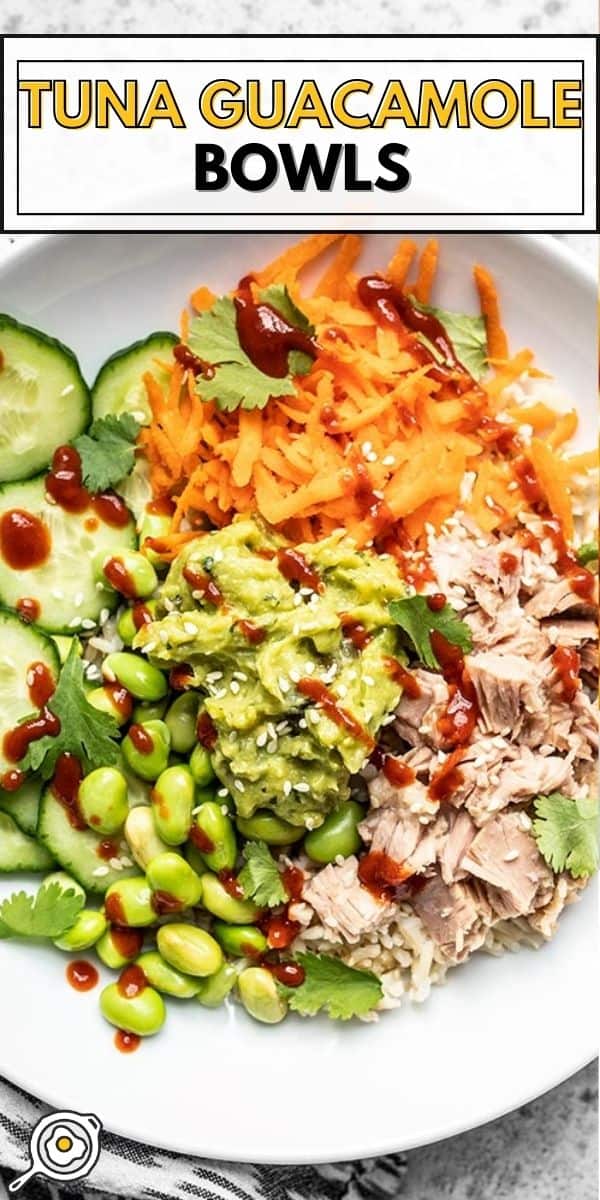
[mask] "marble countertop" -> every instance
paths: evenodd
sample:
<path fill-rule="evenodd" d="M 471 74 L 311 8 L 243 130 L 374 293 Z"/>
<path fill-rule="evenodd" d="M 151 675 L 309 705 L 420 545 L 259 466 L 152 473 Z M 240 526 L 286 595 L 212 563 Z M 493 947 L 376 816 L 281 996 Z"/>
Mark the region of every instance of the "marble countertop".
<path fill-rule="evenodd" d="M 592 1064 L 551 1092 L 519 1110 L 481 1128 L 431 1147 L 415 1150 L 396 1159 L 389 1178 L 377 1181 L 390 1197 L 401 1196 L 407 1200 L 568 1200 L 597 1200 L 597 1131 L 598 1081 L 597 1064 Z M 597 240 L 594 235 L 572 234 L 561 237 L 575 251 L 593 263 L 597 254 Z M 34 239 L 29 235 L 0 235 L 0 262 L 8 257 L 16 245 Z M 355 1197 L 374 1195 L 375 1176 L 368 1180 Z M 386 1167 L 384 1160 L 380 1169 L 385 1177 Z M 355 1200 L 354 1193 L 346 1200 Z"/>
<path fill-rule="evenodd" d="M 320 33 L 361 33 L 368 30 L 382 34 L 468 34 L 523 33 L 578 34 L 595 32 L 597 24 L 596 0 L 480 0 L 476 7 L 461 0 L 404 0 L 400 6 L 391 0 L 354 0 L 351 10 L 345 0 L 309 0 L 303 5 L 283 6 L 276 0 L 264 0 L 260 6 L 245 0 L 224 5 L 221 0 L 204 0 L 201 8 L 192 0 L 110 0 L 100 5 L 93 0 L 80 0 L 75 11 L 70 0 L 57 0 L 43 17 L 37 0 L 0 0 L 0 27 L 4 34 L 46 33 L 161 34 L 174 29 L 180 34 L 200 34 L 199 23 L 212 34 L 266 33 L 295 34 Z"/>

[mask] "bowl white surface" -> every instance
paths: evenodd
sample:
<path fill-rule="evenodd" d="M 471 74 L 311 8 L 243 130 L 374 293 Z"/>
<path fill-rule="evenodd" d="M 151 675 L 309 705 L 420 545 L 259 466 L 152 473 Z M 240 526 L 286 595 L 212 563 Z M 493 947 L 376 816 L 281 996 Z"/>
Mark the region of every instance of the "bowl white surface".
<path fill-rule="evenodd" d="M 597 1053 L 597 1017 L 600 995 L 596 943 L 597 911 L 595 885 L 563 917 L 555 940 L 538 952 L 525 950 L 498 960 L 480 955 L 453 973 L 425 1005 L 386 1014 L 379 1022 L 343 1024 L 292 1017 L 276 1028 L 261 1027 L 234 1006 L 211 1012 L 192 1002 L 170 1002 L 166 1029 L 131 1055 L 119 1055 L 98 1009 L 98 989 L 83 996 L 72 991 L 65 981 L 66 956 L 50 948 L 0 941 L 0 1073 L 57 1107 L 96 1113 L 107 1128 L 138 1140 L 202 1157 L 286 1163 L 349 1159 L 422 1145 L 485 1122 L 535 1097 L 573 1073 Z M 282 235 L 81 235 L 45 237 L 14 257 L 0 272 L 0 308 L 61 338 L 76 351 L 89 380 L 108 354 L 157 328 L 175 328 L 184 299 L 201 282 L 223 291 L 291 240 Z M 444 235 L 435 300 L 466 311 L 477 311 L 470 272 L 473 262 L 484 262 L 497 276 L 512 347 L 532 346 L 540 366 L 554 374 L 581 413 L 580 445 L 594 444 L 596 381 L 595 280 L 552 239 L 513 235 Z M 385 265 L 397 237 L 381 233 L 367 238 L 365 264 L 370 269 Z M 14 890 L 15 880 L 0 881 L 0 897 Z"/>

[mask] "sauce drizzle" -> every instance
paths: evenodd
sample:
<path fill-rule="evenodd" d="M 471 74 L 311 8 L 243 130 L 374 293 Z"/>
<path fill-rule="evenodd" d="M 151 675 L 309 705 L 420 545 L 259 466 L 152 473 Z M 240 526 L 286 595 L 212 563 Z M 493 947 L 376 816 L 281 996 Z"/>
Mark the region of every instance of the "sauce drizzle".
<path fill-rule="evenodd" d="M 302 677 L 297 684 L 298 691 L 316 704 L 320 706 L 327 717 L 357 740 L 363 742 L 372 750 L 375 744 L 374 740 L 368 729 L 363 726 L 352 713 L 341 705 L 335 696 L 325 684 L 318 680 L 310 677 Z"/>
<path fill-rule="evenodd" d="M 21 509 L 10 509 L 3 514 L 0 523 L 0 552 L 6 563 L 14 570 L 30 570 L 42 565 L 49 557 L 51 546 L 50 534 L 46 525 L 38 516 Z"/>
<path fill-rule="evenodd" d="M 85 960 L 76 960 L 69 963 L 65 972 L 67 980 L 71 987 L 75 990 L 81 992 L 86 992 L 94 988 L 97 984 L 99 980 L 99 973 L 94 965 Z"/>
<path fill-rule="evenodd" d="M 251 289 L 251 279 L 247 277 L 240 281 L 238 293 L 234 299 L 237 331 L 241 347 L 255 366 L 265 374 L 275 378 L 284 378 L 288 373 L 288 356 L 291 351 L 301 351 L 313 359 L 317 356 L 318 348 L 315 340 L 296 326 L 292 325 L 275 309 L 266 302 L 255 302 Z"/>

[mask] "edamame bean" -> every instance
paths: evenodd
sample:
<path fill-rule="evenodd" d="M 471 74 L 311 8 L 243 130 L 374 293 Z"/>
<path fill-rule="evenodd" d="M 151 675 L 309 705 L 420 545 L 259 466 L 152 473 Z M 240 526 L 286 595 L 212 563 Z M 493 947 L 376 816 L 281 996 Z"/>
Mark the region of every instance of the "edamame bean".
<path fill-rule="evenodd" d="M 120 591 L 129 598 L 141 599 L 151 596 L 158 584 L 158 579 L 153 566 L 146 556 L 138 551 L 121 547 L 113 554 L 103 554 L 98 564 L 100 568 L 100 581 L 112 590 Z M 110 563 L 111 567 L 117 564 L 122 575 L 122 587 L 116 577 L 116 569 L 107 569 Z"/>
<path fill-rule="evenodd" d="M 267 939 L 258 927 L 251 925 L 239 926 L 231 926 L 219 920 L 215 920 L 212 929 L 213 934 L 221 946 L 225 953 L 238 957 L 258 957 L 266 952 L 268 948 Z"/>
<path fill-rule="evenodd" d="M 165 698 L 161 700 L 152 702 L 146 701 L 140 701 L 135 704 L 133 708 L 132 717 L 133 722 L 142 724 L 151 720 L 163 720 L 169 701 Z"/>
<path fill-rule="evenodd" d="M 104 906 L 106 915 L 109 921 L 118 925 L 141 927 L 156 923 L 156 913 L 152 905 L 152 893 L 145 876 L 132 876 L 114 883 L 107 889 Z"/>
<path fill-rule="evenodd" d="M 196 784 L 201 787 L 205 787 L 213 781 L 215 776 L 209 752 L 199 742 L 195 747 L 191 755 L 189 762 L 189 766 Z"/>
<path fill-rule="evenodd" d="M 172 521 L 168 514 L 150 512 L 146 509 L 139 523 L 138 530 L 139 545 L 140 551 L 155 567 L 165 566 L 164 560 L 153 550 L 144 544 L 147 538 L 164 538 L 170 533 Z"/>
<path fill-rule="evenodd" d="M 130 809 L 125 822 L 124 835 L 134 860 L 144 872 L 152 860 L 170 848 L 158 836 L 152 810 L 149 806 L 140 804 Z"/>
<path fill-rule="evenodd" d="M 121 929 L 116 931 L 109 925 L 106 930 L 95 945 L 95 952 L 103 963 L 111 969 L 119 969 L 134 961 L 141 949 L 141 935 L 138 937 L 138 930 L 125 930 Z"/>
<path fill-rule="evenodd" d="M 127 765 L 133 772 L 145 780 L 151 782 L 157 779 L 167 766 L 170 746 L 170 734 L 164 722 L 157 720 L 131 726 L 121 745 L 121 751 Z"/>
<path fill-rule="evenodd" d="M 207 866 L 214 872 L 233 869 L 237 856 L 237 842 L 233 824 L 230 818 L 223 813 L 218 803 L 211 800 L 201 804 L 194 812 L 193 822 L 189 832 L 190 839 L 198 848 Z"/>
<path fill-rule="evenodd" d="M 86 895 L 84 888 L 73 878 L 67 872 L 61 871 L 56 871 L 47 875 L 40 886 L 40 889 L 49 887 L 52 884 L 56 884 L 60 887 L 61 891 L 73 891 L 76 895 L 85 899 Z"/>
<path fill-rule="evenodd" d="M 238 830 L 247 838 L 261 840 L 273 845 L 288 845 L 298 840 L 304 834 L 304 829 L 289 823 L 268 810 L 259 808 L 250 818 L 237 817 L 236 822 Z"/>
<path fill-rule="evenodd" d="M 111 682 L 117 681 L 138 700 L 154 702 L 160 700 L 167 694 L 168 688 L 167 680 L 161 671 L 139 655 L 128 651 L 119 651 L 108 655 L 102 664 L 102 671 L 105 678 Z"/>
<path fill-rule="evenodd" d="M 174 851 L 166 851 L 151 860 L 147 868 L 147 881 L 155 894 L 153 901 L 156 911 L 161 912 L 160 901 L 161 895 L 177 902 L 183 908 L 192 907 L 199 903 L 202 892 L 202 880 L 185 859 Z"/>
<path fill-rule="evenodd" d="M 194 997 L 198 992 L 201 985 L 199 979 L 178 971 L 167 962 L 158 951 L 150 951 L 141 955 L 137 960 L 137 965 L 141 967 L 149 984 L 160 992 L 182 999 Z"/>
<path fill-rule="evenodd" d="M 99 767 L 86 776 L 80 784 L 78 796 L 80 810 L 88 826 L 100 833 L 113 834 L 120 830 L 124 823 L 128 813 L 128 794 L 126 779 L 114 766 Z"/>
<path fill-rule="evenodd" d="M 157 937 L 158 949 L 167 962 L 177 970 L 190 975 L 203 977 L 212 975 L 222 967 L 223 959 L 221 948 L 213 937 L 200 928 L 185 923 L 169 923 L 158 928 Z"/>
<path fill-rule="evenodd" d="M 211 1008 L 218 1007 L 232 990 L 239 974 L 240 964 L 224 962 L 222 966 L 215 974 L 201 982 L 196 998 L 203 1006 Z"/>
<path fill-rule="evenodd" d="M 129 607 L 122 611 L 117 621 L 117 633 L 126 646 L 131 646 L 138 631 L 138 627 L 135 622 L 133 608 Z M 157 612 L 157 605 L 155 600 L 150 599 L 145 602 L 143 607 L 150 615 L 154 620 Z"/>
<path fill-rule="evenodd" d="M 160 837 L 170 845 L 180 845 L 186 841 L 192 821 L 192 814 L 195 798 L 194 782 L 189 767 L 182 765 L 175 765 L 163 770 L 157 779 L 151 797 L 156 828 Z"/>
<path fill-rule="evenodd" d="M 364 818 L 364 809 L 356 801 L 350 800 L 341 805 L 326 817 L 322 825 L 306 835 L 304 841 L 304 850 L 313 861 L 324 864 L 334 862 L 339 855 L 345 858 L 358 852 L 362 845 L 362 841 L 358 832 L 358 825 Z"/>
<path fill-rule="evenodd" d="M 104 686 L 99 686 L 90 690 L 86 695 L 87 702 L 99 711 L 105 713 L 113 718 L 119 726 L 124 725 L 129 718 L 128 706 L 117 704 L 111 690 Z"/>
<path fill-rule="evenodd" d="M 208 871 L 202 878 L 202 905 L 213 915 L 229 924 L 244 925 L 253 923 L 262 911 L 251 901 L 235 897 L 228 892 L 219 878 Z"/>
<path fill-rule="evenodd" d="M 278 990 L 276 982 L 272 975 L 267 969 L 260 967 L 248 967 L 241 972 L 238 978 L 238 988 L 241 1001 L 247 1012 L 258 1021 L 269 1024 L 274 1024 L 283 1020 L 287 1013 L 287 1003 Z"/>
<path fill-rule="evenodd" d="M 165 1005 L 161 995 L 153 988 L 147 985 L 134 996 L 128 996 L 120 992 L 118 983 L 113 983 L 104 988 L 100 996 L 100 1006 L 102 1014 L 108 1022 L 120 1029 L 142 1036 L 150 1036 L 156 1034 L 163 1026 L 166 1014 Z"/>
<path fill-rule="evenodd" d="M 107 925 L 106 917 L 100 911 L 89 909 L 81 909 L 72 927 L 59 938 L 55 939 L 53 943 L 57 948 L 67 951 L 76 952 L 84 950 L 94 946 L 105 932 Z"/>
<path fill-rule="evenodd" d="M 192 691 L 184 692 L 175 699 L 168 709 L 165 720 L 171 735 L 171 742 L 173 751 L 179 754 L 189 754 L 196 745 L 196 726 L 199 702 L 198 696 Z"/>
<path fill-rule="evenodd" d="M 186 860 L 197 874 L 201 876 L 207 872 L 208 868 L 200 852 L 194 844 L 188 841 L 185 846 L 183 852 Z"/>

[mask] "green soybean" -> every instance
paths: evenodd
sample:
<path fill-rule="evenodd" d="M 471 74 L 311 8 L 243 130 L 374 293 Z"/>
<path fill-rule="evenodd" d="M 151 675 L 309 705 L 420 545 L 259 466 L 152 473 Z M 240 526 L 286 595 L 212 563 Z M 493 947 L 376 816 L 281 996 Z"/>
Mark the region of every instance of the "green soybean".
<path fill-rule="evenodd" d="M 300 839 L 303 835 L 305 829 L 293 825 L 265 809 L 258 809 L 250 818 L 237 817 L 236 822 L 238 829 L 246 838 L 260 840 L 273 845 L 288 845 Z"/>
<path fill-rule="evenodd" d="M 113 883 L 107 890 L 105 897 L 105 911 L 108 919 L 116 924 L 141 927 L 150 925 L 155 923 L 157 918 L 152 903 L 152 892 L 145 876 L 132 876 Z"/>
<path fill-rule="evenodd" d="M 219 878 L 208 871 L 202 878 L 202 905 L 210 913 L 228 924 L 245 925 L 253 923 L 262 911 L 251 901 L 237 898 L 229 894 Z"/>
<path fill-rule="evenodd" d="M 152 794 L 153 813 L 157 831 L 160 837 L 170 845 L 181 845 L 186 841 L 191 824 L 195 798 L 194 782 L 189 767 L 182 765 L 173 765 L 162 771 L 157 779 Z"/>
<path fill-rule="evenodd" d="M 219 970 L 223 962 L 222 950 L 216 940 L 202 929 L 183 923 L 170 923 L 159 928 L 157 932 L 158 949 L 167 962 L 177 970 L 189 975 L 203 977 L 212 975 Z"/>
<path fill-rule="evenodd" d="M 205 787 L 215 779 L 215 773 L 212 764 L 209 752 L 199 742 L 195 747 L 191 755 L 189 762 L 189 766 L 196 784 L 200 787 Z"/>
<path fill-rule="evenodd" d="M 114 938 L 112 926 L 108 926 L 106 930 L 95 945 L 95 952 L 103 963 L 109 968 L 118 970 L 134 960 L 139 952 L 139 945 L 132 946 L 132 953 L 128 955 L 123 953 L 123 938 L 117 943 Z"/>
<path fill-rule="evenodd" d="M 130 731 L 121 744 L 121 751 L 127 765 L 133 772 L 145 780 L 151 782 L 157 779 L 166 768 L 168 762 L 170 745 L 170 736 L 166 725 L 160 719 L 141 724 L 135 728 L 141 729 L 149 736 L 152 742 L 152 749 L 147 752 L 141 751 L 132 738 Z"/>
<path fill-rule="evenodd" d="M 166 1013 L 164 1002 L 159 992 L 147 985 L 133 997 L 122 994 L 117 983 L 112 983 L 103 989 L 100 998 L 101 1012 L 107 1021 L 118 1028 L 144 1037 L 156 1034 L 163 1026 Z"/>
<path fill-rule="evenodd" d="M 151 720 L 163 720 L 166 711 L 168 702 L 167 697 L 161 700 L 152 702 L 148 701 L 139 701 L 134 705 L 131 719 L 135 723 L 144 723 Z"/>
<path fill-rule="evenodd" d="M 183 851 L 185 859 L 200 877 L 207 872 L 208 868 L 199 850 L 192 842 L 188 841 L 185 846 Z"/>
<path fill-rule="evenodd" d="M 111 682 L 118 681 L 133 696 L 138 700 L 154 702 L 162 699 L 167 694 L 168 686 L 165 675 L 156 667 L 149 663 L 139 655 L 128 651 L 118 651 L 108 655 L 102 664 L 102 671 L 105 678 Z"/>
<path fill-rule="evenodd" d="M 258 967 L 248 967 L 241 972 L 238 978 L 238 988 L 241 1001 L 245 1009 L 254 1019 L 267 1024 L 274 1024 L 283 1020 L 287 1013 L 287 1004 L 285 1000 L 280 994 L 272 974 L 264 968 Z"/>
<path fill-rule="evenodd" d="M 243 925 L 231 926 L 220 920 L 214 920 L 212 930 L 213 934 L 225 952 L 235 957 L 259 957 L 267 951 L 268 947 L 267 939 L 258 927 L 251 925 Z"/>
<path fill-rule="evenodd" d="M 117 563 L 123 567 L 127 578 L 127 594 L 133 598 L 142 599 L 150 596 L 157 589 L 158 579 L 153 566 L 145 555 L 138 551 L 121 547 L 113 554 L 103 554 L 97 564 L 100 569 L 100 581 L 112 590 L 116 590 L 106 572 L 107 563 Z"/>
<path fill-rule="evenodd" d="M 139 549 L 153 566 L 158 567 L 165 565 L 159 554 L 150 547 L 145 545 L 146 538 L 164 538 L 171 532 L 172 518 L 167 514 L 149 512 L 146 508 L 138 527 Z"/>
<path fill-rule="evenodd" d="M 167 851 L 160 854 L 149 862 L 146 873 L 148 882 L 153 891 L 158 893 L 162 892 L 171 897 L 183 907 L 192 907 L 198 904 L 202 893 L 202 880 L 183 857 L 173 851 Z"/>
<path fill-rule="evenodd" d="M 125 822 L 124 835 L 134 860 L 144 872 L 152 860 L 170 848 L 158 836 L 151 806 L 139 804 L 130 809 Z"/>
<path fill-rule="evenodd" d="M 105 917 L 100 911 L 89 909 L 81 909 L 72 927 L 59 938 L 54 939 L 54 945 L 61 950 L 76 952 L 84 950 L 94 946 L 104 933 L 108 924 Z"/>
<path fill-rule="evenodd" d="M 357 825 L 364 819 L 364 808 L 355 801 L 349 800 L 342 804 L 325 818 L 323 824 L 306 835 L 304 841 L 304 850 L 313 861 L 323 864 L 334 862 L 338 856 L 345 858 L 358 852 L 362 844 Z"/>
<path fill-rule="evenodd" d="M 182 999 L 191 998 L 196 995 L 201 985 L 198 979 L 177 970 L 168 963 L 158 951 L 148 951 L 137 958 L 137 965 L 142 969 L 149 984 L 160 992 Z"/>
<path fill-rule="evenodd" d="M 126 724 L 128 717 L 127 710 L 116 703 L 111 690 L 103 686 L 99 686 L 89 690 L 86 695 L 87 702 L 99 711 L 105 713 L 113 718 L 119 726 Z"/>
<path fill-rule="evenodd" d="M 196 841 L 206 865 L 214 872 L 233 869 L 237 856 L 237 842 L 234 827 L 230 818 L 223 813 L 219 804 L 213 800 L 202 803 L 194 814 L 190 835 L 191 841 Z"/>
<path fill-rule="evenodd" d="M 232 990 L 236 982 L 239 972 L 239 964 L 225 962 L 215 974 L 201 981 L 196 998 L 204 1007 L 216 1008 L 223 1002 Z"/>
<path fill-rule="evenodd" d="M 134 618 L 133 609 L 130 606 L 122 611 L 117 621 L 117 633 L 126 646 L 131 646 L 138 631 Z M 157 605 L 155 600 L 147 600 L 144 604 L 144 610 L 145 608 L 154 620 L 157 613 Z"/>
<path fill-rule="evenodd" d="M 165 717 L 165 721 L 170 731 L 172 748 L 175 753 L 186 755 L 192 751 L 196 744 L 196 727 L 199 703 L 198 697 L 193 691 L 184 692 L 176 698 L 170 706 Z"/>
<path fill-rule="evenodd" d="M 85 777 L 80 784 L 78 796 L 79 806 L 83 817 L 89 827 L 100 833 L 114 834 L 122 828 L 128 813 L 128 793 L 126 780 L 118 769 L 111 766 L 97 768 Z"/>

